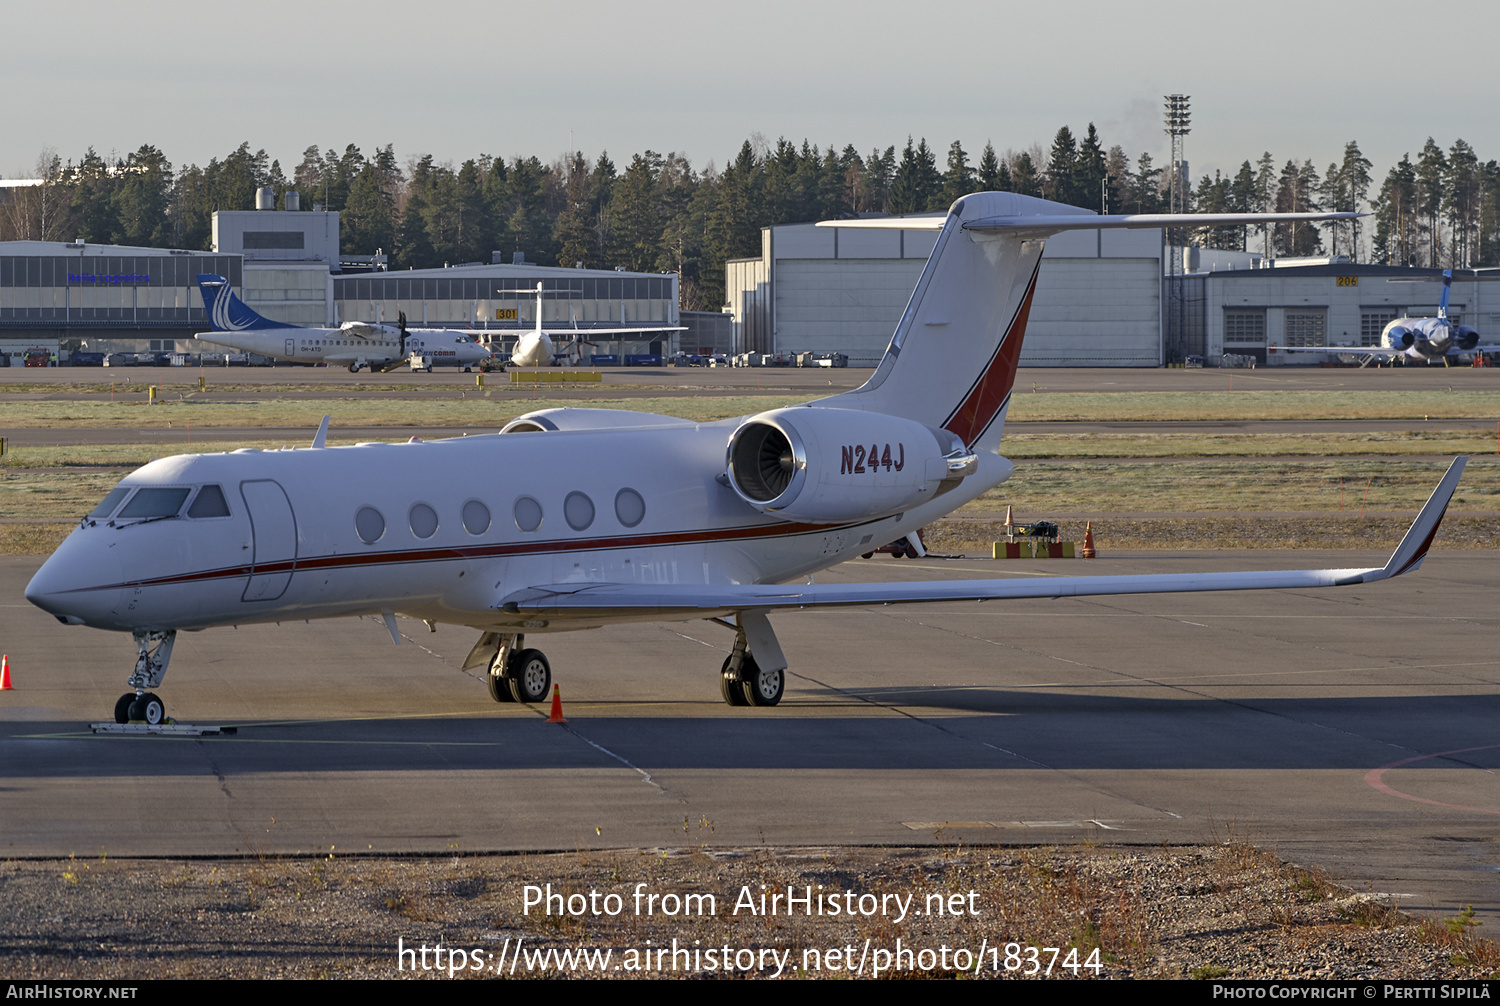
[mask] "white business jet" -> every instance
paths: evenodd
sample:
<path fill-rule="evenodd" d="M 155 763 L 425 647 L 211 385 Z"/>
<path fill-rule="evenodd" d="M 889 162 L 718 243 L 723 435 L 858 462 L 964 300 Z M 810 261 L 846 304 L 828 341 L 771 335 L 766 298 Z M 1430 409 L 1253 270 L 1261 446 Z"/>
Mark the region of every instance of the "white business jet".
<path fill-rule="evenodd" d="M 1464 354 L 1500 351 L 1498 345 L 1480 345 L 1480 333 L 1472 327 L 1454 323 L 1448 315 L 1453 271 L 1444 270 L 1440 279 L 1443 285 L 1436 317 L 1403 317 L 1392 320 L 1383 329 L 1380 346 L 1344 347 L 1331 345 L 1319 347 L 1269 347 L 1269 352 L 1294 353 L 1298 352 L 1364 356 L 1367 362 L 1374 358 L 1401 359 L 1407 363 L 1429 363 L 1441 360 L 1446 365 L 1457 360 Z M 1389 282 L 1431 282 L 1436 280 L 1424 278 L 1414 280 L 1396 279 Z"/>
<path fill-rule="evenodd" d="M 517 366 L 530 367 L 551 366 L 560 351 L 574 361 L 581 356 L 581 345 L 586 344 L 585 335 L 612 337 L 627 334 L 659 334 L 686 330 L 680 326 L 631 327 L 610 327 L 587 329 L 542 329 L 543 286 L 539 281 L 535 290 L 537 301 L 535 327 L 520 334 L 511 357 L 512 363 Z M 558 350 L 558 339 L 563 336 L 572 336 L 563 350 Z"/>
<path fill-rule="evenodd" d="M 115 719 L 157 723 L 166 714 L 157 694 L 178 631 L 251 622 L 379 615 L 397 642 L 395 614 L 472 627 L 479 636 L 463 667 L 487 669 L 490 695 L 498 701 L 539 702 L 549 694 L 551 667 L 526 637 L 617 622 L 710 619 L 733 631 L 732 652 L 715 671 L 729 705 L 772 706 L 782 698 L 787 664 L 767 614 L 777 609 L 961 600 L 1370 584 L 1418 568 L 1457 484 L 1464 461 L 1456 460 L 1389 561 L 1380 568 L 845 584 L 789 583 L 914 532 L 1006 480 L 1013 464 L 997 454 L 1046 236 L 1063 230 L 1174 225 L 1181 217 L 1100 215 L 1012 193 L 980 193 L 957 200 L 945 217 L 854 224 L 941 228 L 933 251 L 877 372 L 857 391 L 713 424 L 611 410 L 548 409 L 516 419 L 497 434 L 423 442 L 326 447 L 327 419 L 308 448 L 176 456 L 155 461 L 125 477 L 67 538 L 26 587 L 27 598 L 65 623 L 133 633 L 139 655 Z"/>
<path fill-rule="evenodd" d="M 467 371 L 491 358 L 492 352 L 465 332 L 441 329 L 407 329 L 404 312 L 399 312 L 397 326 L 349 321 L 336 328 L 308 328 L 283 324 L 265 318 L 240 301 L 225 278 L 205 274 L 196 276 L 213 331 L 196 334 L 196 338 L 214 344 L 294 362 L 346 365 L 352 374 L 364 369 L 387 369 L 409 361 L 414 369 L 432 370 L 433 365 L 460 366 Z"/>

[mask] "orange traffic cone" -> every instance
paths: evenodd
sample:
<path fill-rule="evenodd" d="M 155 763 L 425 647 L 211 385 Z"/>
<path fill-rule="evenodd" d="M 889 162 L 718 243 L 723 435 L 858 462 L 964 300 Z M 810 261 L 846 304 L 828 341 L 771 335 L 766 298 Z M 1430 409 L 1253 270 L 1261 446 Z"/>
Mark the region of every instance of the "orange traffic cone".
<path fill-rule="evenodd" d="M 1096 551 L 1091 528 L 1091 520 L 1086 523 L 1086 529 L 1082 552 L 1082 558 L 1088 559 L 1092 559 L 1097 557 Z"/>
<path fill-rule="evenodd" d="M 562 724 L 568 721 L 563 717 L 560 696 L 560 687 L 554 683 L 554 689 L 550 713 L 548 722 Z"/>
<path fill-rule="evenodd" d="M 12 690 L 10 671 L 8 661 L 8 655 L 0 655 L 0 690 Z"/>

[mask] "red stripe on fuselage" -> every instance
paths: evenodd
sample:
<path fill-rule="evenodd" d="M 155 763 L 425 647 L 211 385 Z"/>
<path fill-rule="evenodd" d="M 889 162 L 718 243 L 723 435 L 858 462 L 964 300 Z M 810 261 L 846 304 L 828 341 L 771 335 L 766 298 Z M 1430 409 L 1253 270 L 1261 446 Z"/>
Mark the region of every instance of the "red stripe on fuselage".
<path fill-rule="evenodd" d="M 1012 390 L 1040 264 L 1039 260 L 1017 312 L 988 365 L 963 402 L 944 424 L 944 428 L 958 436 L 966 446 L 972 446 L 995 419 Z"/>
<path fill-rule="evenodd" d="M 883 517 L 843 525 L 785 524 L 574 540 L 550 540 L 383 552 L 362 552 L 297 558 L 248 566 L 228 567 L 80 589 L 92 590 L 191 583 L 211 580 L 307 571 L 344 569 L 439 561 L 480 560 L 510 556 L 563 553 L 748 540 L 840 531 L 887 519 Z"/>

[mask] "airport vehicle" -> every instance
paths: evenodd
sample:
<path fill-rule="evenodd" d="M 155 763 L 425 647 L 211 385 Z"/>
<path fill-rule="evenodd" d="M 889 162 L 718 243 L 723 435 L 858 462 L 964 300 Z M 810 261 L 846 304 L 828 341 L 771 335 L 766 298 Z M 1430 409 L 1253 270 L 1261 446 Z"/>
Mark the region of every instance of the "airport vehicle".
<path fill-rule="evenodd" d="M 1269 352 L 1350 355 L 1363 357 L 1365 364 L 1381 358 L 1395 359 L 1400 357 L 1405 362 L 1434 362 L 1440 360 L 1447 364 L 1466 354 L 1500 351 L 1500 345 L 1480 345 L 1480 332 L 1469 326 L 1455 324 L 1448 315 L 1452 278 L 1452 270 L 1444 270 L 1441 279 L 1443 286 L 1436 317 L 1400 317 L 1388 323 L 1381 334 L 1381 346 L 1363 347 L 1336 346 L 1310 347 L 1269 346 Z M 1392 282 L 1427 282 L 1431 280 L 1392 280 Z"/>
<path fill-rule="evenodd" d="M 535 290 L 537 302 L 535 328 L 520 333 L 511 356 L 512 363 L 517 366 L 530 367 L 550 366 L 559 361 L 570 363 L 581 358 L 583 345 L 596 345 L 583 338 L 588 335 L 612 337 L 631 334 L 662 334 L 685 330 L 682 326 L 631 327 L 542 329 L 543 285 L 539 282 Z M 562 335 L 572 337 L 559 348 L 559 339 Z M 490 331 L 491 338 L 497 333 Z"/>
<path fill-rule="evenodd" d="M 498 701 L 540 702 L 550 692 L 551 666 L 526 637 L 617 622 L 710 619 L 733 631 L 732 652 L 717 669 L 722 697 L 731 705 L 773 706 L 782 698 L 787 664 L 767 615 L 775 609 L 955 600 L 1333 586 L 1374 582 L 1418 567 L 1458 482 L 1464 460 L 1454 463 L 1387 564 L 1379 568 L 844 584 L 789 582 L 910 534 L 1004 481 L 1014 468 L 998 451 L 1046 235 L 1071 228 L 1163 226 L 1179 217 L 1099 215 L 1008 192 L 962 197 L 936 224 L 942 231 L 883 360 L 865 386 L 827 398 L 712 424 L 615 410 L 547 409 L 516 418 L 497 434 L 422 442 L 326 447 L 327 418 L 308 449 L 255 450 L 161 458 L 126 476 L 68 537 L 28 584 L 26 597 L 64 622 L 132 633 L 139 652 L 115 718 L 158 722 L 165 714 L 159 688 L 178 631 L 254 622 L 379 614 L 397 643 L 396 614 L 471 627 L 480 634 L 463 667 L 487 669 L 490 695 Z"/>
<path fill-rule="evenodd" d="M 346 365 L 352 374 L 364 369 L 388 369 L 412 360 L 422 361 L 420 368 L 430 372 L 432 365 L 460 366 L 466 371 L 490 358 L 490 350 L 476 341 L 470 333 L 443 329 L 408 329 L 403 311 L 396 326 L 349 321 L 336 328 L 308 328 L 278 323 L 265 318 L 239 300 L 225 278 L 214 275 L 196 276 L 213 331 L 196 334 L 196 338 L 239 351 L 295 362 Z"/>

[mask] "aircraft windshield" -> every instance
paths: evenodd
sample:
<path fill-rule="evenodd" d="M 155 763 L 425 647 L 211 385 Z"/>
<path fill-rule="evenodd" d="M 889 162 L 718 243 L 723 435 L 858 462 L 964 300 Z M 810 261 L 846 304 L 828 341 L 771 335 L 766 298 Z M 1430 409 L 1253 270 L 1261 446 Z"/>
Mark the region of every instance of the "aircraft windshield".
<path fill-rule="evenodd" d="M 122 519 L 157 518 L 174 516 L 178 513 L 190 490 L 186 488 L 143 488 L 138 491 L 121 511 L 118 517 Z"/>
<path fill-rule="evenodd" d="M 108 493 L 100 503 L 88 514 L 88 518 L 99 519 L 107 518 L 130 491 L 130 487 L 117 487 Z"/>

